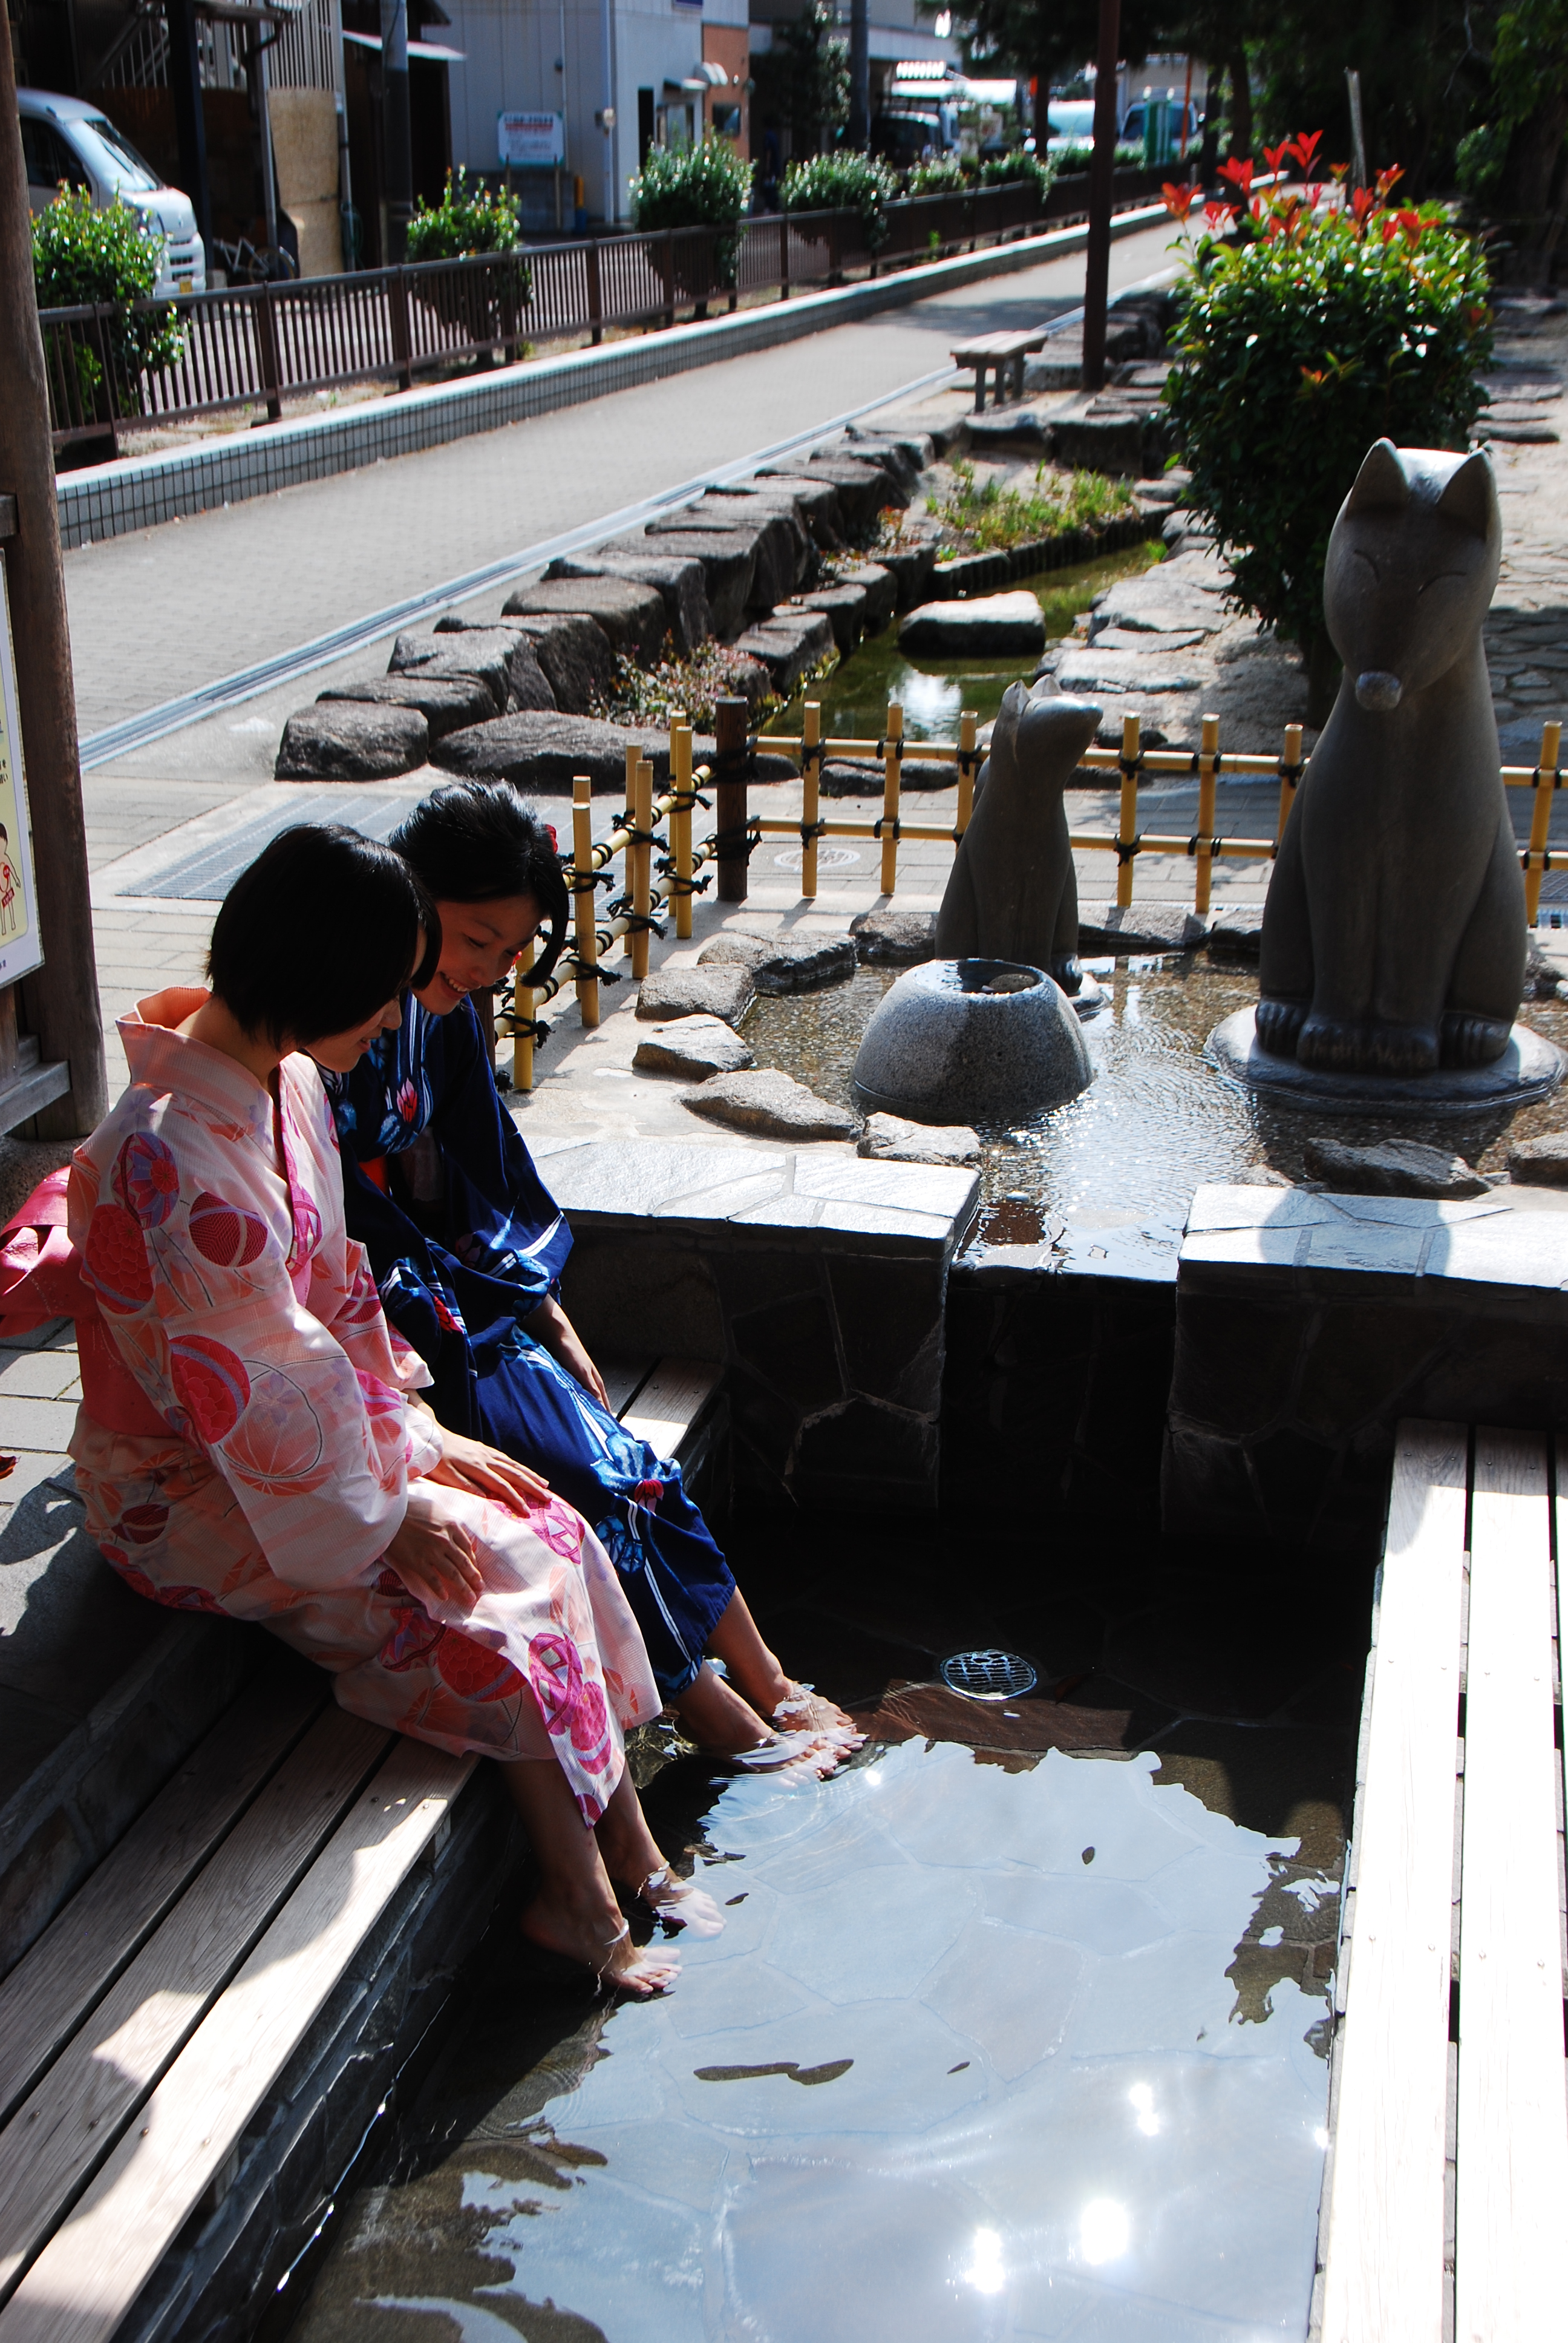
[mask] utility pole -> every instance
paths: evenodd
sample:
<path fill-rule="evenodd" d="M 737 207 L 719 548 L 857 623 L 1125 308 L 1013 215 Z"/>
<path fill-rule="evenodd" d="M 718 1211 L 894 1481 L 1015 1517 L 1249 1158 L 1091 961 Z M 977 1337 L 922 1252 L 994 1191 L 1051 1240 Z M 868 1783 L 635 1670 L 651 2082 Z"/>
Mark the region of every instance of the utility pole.
<path fill-rule="evenodd" d="M 850 85 L 848 142 L 850 147 L 862 153 L 869 149 L 870 130 L 869 109 L 869 0 L 850 0 L 849 59 Z"/>
<path fill-rule="evenodd" d="M 191 0 L 167 0 L 166 12 L 168 38 L 168 72 L 174 107 L 178 158 L 184 190 L 191 199 L 209 269 L 212 262 L 211 206 L 195 12 Z"/>
<path fill-rule="evenodd" d="M 1086 390 L 1098 390 L 1104 384 L 1106 317 L 1117 119 L 1117 81 L 1120 39 L 1120 0 L 1099 0 L 1099 35 L 1085 280 L 1083 340 L 1083 384 Z"/>
<path fill-rule="evenodd" d="M 380 0 L 383 92 L 383 150 L 385 161 L 385 199 L 389 263 L 399 266 L 406 258 L 407 231 L 413 212 L 412 168 L 407 44 L 407 0 Z"/>
<path fill-rule="evenodd" d="M 34 851 L 36 910 L 45 964 L 25 980 L 28 1008 L 44 1061 L 68 1063 L 72 1090 L 38 1114 L 36 1129 L 46 1139 L 85 1136 L 107 1111 L 106 1086 L 91 913 L 72 673 L 44 357 L 33 280 L 31 227 L 8 18 L 0 20 L 0 495 L 15 500 L 15 528 L 4 546 Z M 15 1002 L 6 988 L 4 1024 L 15 1034 Z"/>

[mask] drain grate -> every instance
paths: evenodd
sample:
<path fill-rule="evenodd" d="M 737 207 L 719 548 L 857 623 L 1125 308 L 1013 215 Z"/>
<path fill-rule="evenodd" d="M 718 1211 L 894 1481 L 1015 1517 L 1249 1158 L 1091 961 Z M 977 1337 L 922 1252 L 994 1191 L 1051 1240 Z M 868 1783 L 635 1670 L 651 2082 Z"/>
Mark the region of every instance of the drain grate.
<path fill-rule="evenodd" d="M 1038 1681 L 1037 1670 L 1021 1655 L 996 1648 L 983 1648 L 954 1654 L 941 1664 L 940 1675 L 947 1686 L 970 1698 L 984 1701 L 1000 1701 L 1020 1697 L 1033 1690 Z"/>

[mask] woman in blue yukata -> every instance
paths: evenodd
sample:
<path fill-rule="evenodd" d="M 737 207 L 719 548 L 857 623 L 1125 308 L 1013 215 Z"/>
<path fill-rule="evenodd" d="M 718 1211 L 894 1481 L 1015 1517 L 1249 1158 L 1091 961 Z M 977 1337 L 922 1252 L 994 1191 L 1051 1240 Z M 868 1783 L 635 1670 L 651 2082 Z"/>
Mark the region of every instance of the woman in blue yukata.
<path fill-rule="evenodd" d="M 599 1374 L 561 1305 L 556 1288 L 573 1240 L 498 1093 L 489 1051 L 470 996 L 499 986 L 524 946 L 547 930 L 535 981 L 546 980 L 566 940 L 569 900 L 551 833 L 510 785 L 457 781 L 437 787 L 391 838 L 436 902 L 443 937 L 437 972 L 408 1000 L 402 1026 L 379 1037 L 353 1072 L 330 1083 L 343 1159 L 348 1233 L 366 1246 L 387 1319 L 423 1356 L 435 1381 L 426 1398 L 443 1425 L 495 1444 L 541 1475 L 589 1522 L 615 1564 L 648 1649 L 659 1691 L 695 1743 L 748 1763 L 829 1771 L 859 1740 L 846 1714 L 787 1676 L 763 1639 L 677 1467 L 617 1423 Z"/>

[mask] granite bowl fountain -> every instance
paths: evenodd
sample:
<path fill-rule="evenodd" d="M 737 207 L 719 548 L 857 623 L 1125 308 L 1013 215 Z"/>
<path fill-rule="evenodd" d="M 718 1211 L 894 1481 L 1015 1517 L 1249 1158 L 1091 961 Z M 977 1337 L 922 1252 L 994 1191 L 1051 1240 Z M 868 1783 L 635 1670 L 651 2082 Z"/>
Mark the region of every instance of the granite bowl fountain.
<path fill-rule="evenodd" d="M 910 970 L 893 984 L 869 1021 L 855 1061 L 853 1085 L 864 1108 L 925 1123 L 974 1122 L 1035 1112 L 1076 1097 L 1092 1080 L 1092 1068 L 1077 1014 L 1062 989 L 1040 969 L 1007 960 L 972 958 L 928 961 Z"/>

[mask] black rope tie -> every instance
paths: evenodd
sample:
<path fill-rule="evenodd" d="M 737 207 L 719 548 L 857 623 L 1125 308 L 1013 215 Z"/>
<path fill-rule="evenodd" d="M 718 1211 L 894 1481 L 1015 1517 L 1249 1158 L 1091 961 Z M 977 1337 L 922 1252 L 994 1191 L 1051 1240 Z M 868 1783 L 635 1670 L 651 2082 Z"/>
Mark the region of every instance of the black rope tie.
<path fill-rule="evenodd" d="M 663 846 L 666 842 L 664 839 L 655 832 L 639 830 L 628 823 L 627 828 L 627 848 Z"/>
<path fill-rule="evenodd" d="M 540 1019 L 523 1020 L 508 1020 L 501 1038 L 531 1042 L 536 1049 L 541 1048 L 548 1040 L 552 1029 Z"/>
<path fill-rule="evenodd" d="M 689 790 L 673 790 L 670 795 L 670 811 L 675 812 L 688 812 L 699 806 L 706 810 L 710 809 L 711 800 L 693 789 Z"/>
<path fill-rule="evenodd" d="M 881 840 L 886 834 L 896 842 L 901 838 L 901 824 L 897 817 L 881 817 L 873 824 L 871 834 L 874 840 Z"/>
<path fill-rule="evenodd" d="M 1562 789 L 1563 783 L 1563 773 L 1562 768 L 1546 769 L 1539 766 L 1533 769 L 1532 787 L 1538 789 L 1546 785 L 1549 779 L 1553 789 Z"/>
<path fill-rule="evenodd" d="M 749 820 L 745 827 L 717 832 L 711 840 L 705 841 L 705 845 L 711 847 L 715 860 L 722 861 L 743 855 L 749 860 L 762 842 L 759 830 L 753 829 Z"/>
<path fill-rule="evenodd" d="M 1142 850 L 1141 835 L 1126 842 L 1119 839 L 1114 841 L 1115 850 L 1119 864 L 1125 866 L 1132 861 Z"/>
<path fill-rule="evenodd" d="M 1279 768 L 1279 772 L 1282 781 L 1287 783 L 1293 789 L 1298 785 L 1304 768 L 1304 763 L 1287 764 L 1282 761 Z"/>
<path fill-rule="evenodd" d="M 823 820 L 819 820 L 813 823 L 808 823 L 803 820 L 799 825 L 799 835 L 803 845 L 809 845 L 827 833 L 827 822 Z"/>
<path fill-rule="evenodd" d="M 905 749 L 905 742 L 901 738 L 896 740 L 884 737 L 878 741 L 876 750 L 877 757 L 883 759 L 890 750 L 898 763 L 902 764 Z"/>

